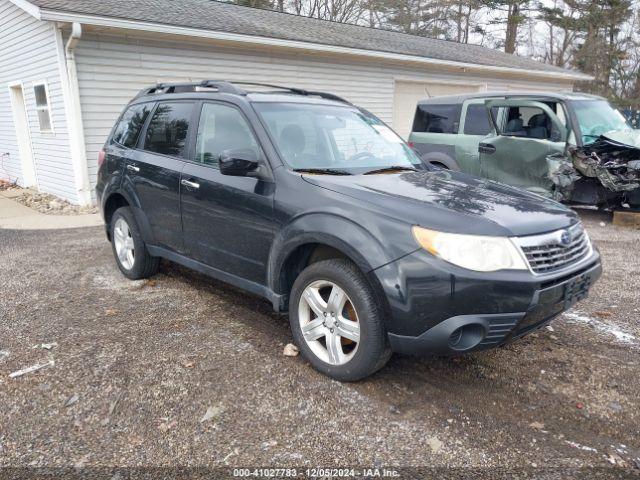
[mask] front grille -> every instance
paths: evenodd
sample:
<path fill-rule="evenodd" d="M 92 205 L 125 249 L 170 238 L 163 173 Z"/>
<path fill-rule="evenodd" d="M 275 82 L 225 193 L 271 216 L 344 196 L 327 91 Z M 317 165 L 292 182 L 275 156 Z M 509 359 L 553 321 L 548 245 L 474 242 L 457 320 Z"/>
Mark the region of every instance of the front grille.
<path fill-rule="evenodd" d="M 524 237 L 518 237 L 516 240 L 525 256 L 532 271 L 536 273 L 550 273 L 566 267 L 585 257 L 592 250 L 588 237 L 581 224 L 577 223 L 567 229 L 560 230 L 546 234 Z M 563 234 L 565 238 L 563 243 Z"/>

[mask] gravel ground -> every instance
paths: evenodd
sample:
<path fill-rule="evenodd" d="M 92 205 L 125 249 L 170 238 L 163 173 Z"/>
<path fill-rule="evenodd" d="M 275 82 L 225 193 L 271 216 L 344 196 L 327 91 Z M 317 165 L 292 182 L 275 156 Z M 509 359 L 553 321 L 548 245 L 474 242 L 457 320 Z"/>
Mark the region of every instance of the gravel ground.
<path fill-rule="evenodd" d="M 291 339 L 286 317 L 275 315 L 267 302 L 166 262 L 153 280 L 130 282 L 119 273 L 101 228 L 52 231 L 0 231 L 0 467 L 149 467 L 153 466 L 220 467 L 248 466 L 333 467 L 457 467 L 485 478 L 496 478 L 499 467 L 537 477 L 559 478 L 572 469 L 577 478 L 584 474 L 635 476 L 640 470 L 640 321 L 640 263 L 637 252 L 640 232 L 611 226 L 608 214 L 581 210 L 590 235 L 604 256 L 605 272 L 589 298 L 545 328 L 507 347 L 457 358 L 393 357 L 385 370 L 357 384 L 340 384 L 317 373 L 300 357 L 285 357 L 282 350 Z M 10 372 L 55 360 L 39 371 L 10 379 Z"/>

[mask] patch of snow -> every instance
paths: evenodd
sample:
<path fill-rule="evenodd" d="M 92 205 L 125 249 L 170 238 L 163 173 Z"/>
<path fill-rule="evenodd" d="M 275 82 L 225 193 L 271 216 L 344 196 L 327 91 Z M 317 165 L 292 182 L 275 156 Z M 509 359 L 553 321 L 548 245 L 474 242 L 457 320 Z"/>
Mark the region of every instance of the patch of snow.
<path fill-rule="evenodd" d="M 625 343 L 639 344 L 638 339 L 633 335 L 620 329 L 618 326 L 603 322 L 577 312 L 567 312 L 562 315 L 571 321 L 588 324 L 592 326 L 599 331 L 615 337 L 619 341 Z"/>
<path fill-rule="evenodd" d="M 572 447 L 575 448 L 585 451 L 587 451 L 597 453 L 597 449 L 588 446 L 582 445 L 576 442 L 565 440 L 566 443 Z"/>

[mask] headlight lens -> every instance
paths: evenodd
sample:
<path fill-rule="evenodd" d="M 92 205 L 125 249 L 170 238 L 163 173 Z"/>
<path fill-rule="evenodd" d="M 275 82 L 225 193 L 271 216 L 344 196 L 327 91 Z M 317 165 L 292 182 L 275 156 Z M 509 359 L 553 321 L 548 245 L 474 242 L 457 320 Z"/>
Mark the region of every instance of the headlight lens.
<path fill-rule="evenodd" d="M 518 249 L 509 238 L 445 233 L 414 226 L 412 230 L 415 239 L 421 247 L 446 261 L 464 268 L 476 271 L 487 272 L 507 269 L 520 270 L 527 270 L 528 268 Z"/>

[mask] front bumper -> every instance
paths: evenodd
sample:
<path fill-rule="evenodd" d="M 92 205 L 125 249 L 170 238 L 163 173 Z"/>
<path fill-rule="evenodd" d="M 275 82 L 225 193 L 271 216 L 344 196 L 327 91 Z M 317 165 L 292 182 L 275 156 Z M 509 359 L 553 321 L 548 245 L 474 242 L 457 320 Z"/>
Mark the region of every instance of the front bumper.
<path fill-rule="evenodd" d="M 496 272 L 489 274 L 460 269 L 420 251 L 374 271 L 385 292 L 389 307 L 387 327 L 390 344 L 395 352 L 407 354 L 422 354 L 451 355 L 490 348 L 507 343 L 544 325 L 587 295 L 589 289 L 601 275 L 602 270 L 599 253 L 594 249 L 591 255 L 561 273 L 548 275 L 534 275 L 529 272 Z"/>

